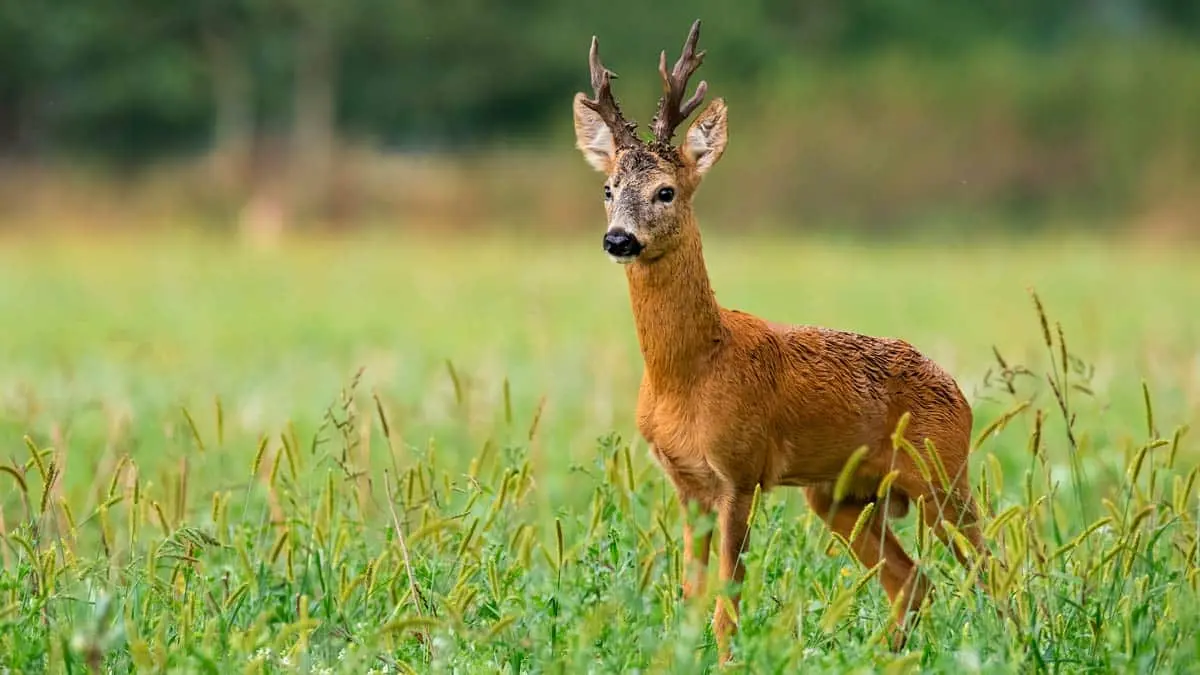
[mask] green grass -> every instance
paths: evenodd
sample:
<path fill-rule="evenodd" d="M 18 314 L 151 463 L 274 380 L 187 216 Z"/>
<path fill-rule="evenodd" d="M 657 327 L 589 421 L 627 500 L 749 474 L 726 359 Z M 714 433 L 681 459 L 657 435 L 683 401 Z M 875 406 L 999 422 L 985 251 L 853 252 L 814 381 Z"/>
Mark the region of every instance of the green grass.
<path fill-rule="evenodd" d="M 679 518 L 670 489 L 635 433 L 631 414 L 641 367 L 621 274 L 588 235 L 555 242 L 369 240 L 294 244 L 274 252 L 254 252 L 203 239 L 3 243 L 0 261 L 0 672 L 369 672 L 696 672 L 715 665 L 708 605 L 678 599 Z M 900 536 L 931 571 L 939 590 L 903 654 L 884 649 L 888 612 L 883 593 L 788 489 L 766 494 L 755 512 L 734 667 L 749 672 L 1188 672 L 1200 656 L 1196 443 L 1177 430 L 1200 410 L 1200 254 L 1078 242 L 937 249 L 745 240 L 726 236 L 707 240 L 710 269 L 721 302 L 778 319 L 904 337 L 950 368 L 974 405 L 981 444 L 971 465 L 974 484 L 995 520 L 988 539 L 1013 572 L 997 580 L 998 602 L 974 590 L 946 550 L 904 521 Z M 1035 288 L 1050 315 L 1048 347 L 1028 289 Z M 1070 353 L 1064 367 L 1058 323 Z"/>

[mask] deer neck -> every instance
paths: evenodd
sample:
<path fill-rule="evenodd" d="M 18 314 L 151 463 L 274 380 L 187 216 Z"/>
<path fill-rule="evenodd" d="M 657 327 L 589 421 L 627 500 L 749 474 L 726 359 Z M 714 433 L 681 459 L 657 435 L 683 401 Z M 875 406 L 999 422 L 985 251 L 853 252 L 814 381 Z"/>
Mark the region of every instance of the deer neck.
<path fill-rule="evenodd" d="M 719 307 L 712 289 L 703 256 L 701 238 L 697 227 L 689 214 L 683 224 L 680 244 L 654 261 L 633 263 L 626 268 L 634 320 L 648 378 L 658 389 L 689 385 L 701 371 L 712 352 L 720 342 L 723 331 Z"/>

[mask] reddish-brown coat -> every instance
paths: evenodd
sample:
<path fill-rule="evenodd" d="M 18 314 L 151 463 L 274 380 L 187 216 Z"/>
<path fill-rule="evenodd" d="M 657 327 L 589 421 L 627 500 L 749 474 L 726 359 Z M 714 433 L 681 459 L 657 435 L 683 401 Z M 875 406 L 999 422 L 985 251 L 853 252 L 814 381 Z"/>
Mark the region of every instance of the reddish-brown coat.
<path fill-rule="evenodd" d="M 902 517 L 913 499 L 923 495 L 927 504 L 943 506 L 943 516 L 959 527 L 981 554 L 984 550 L 966 472 L 973 413 L 952 377 L 906 342 L 816 327 L 779 324 L 718 306 L 704 264 L 699 232 L 689 211 L 684 214 L 679 245 L 650 263 L 635 262 L 626 267 L 634 318 L 645 367 L 637 405 L 637 427 L 675 487 L 682 504 L 695 501 L 702 511 L 746 513 L 757 485 L 765 491 L 779 485 L 804 487 L 810 502 L 836 531 L 848 538 L 865 504 L 876 501 L 880 481 L 893 469 L 900 471 L 890 492 L 877 506 L 876 526 L 864 528 L 854 546 L 865 564 L 888 560 L 880 579 L 894 602 L 903 590 L 912 609 L 918 607 L 928 587 L 887 527 L 882 515 Z M 950 493 L 939 489 L 939 480 L 926 481 L 908 453 L 894 449 L 892 435 L 905 412 L 911 416 L 904 435 L 924 456 L 925 440 L 931 441 L 953 483 Z M 865 445 L 869 450 L 859 464 L 845 500 L 833 504 L 833 487 L 852 453 Z M 698 542 L 702 549 L 687 557 L 695 564 L 688 580 L 688 595 L 702 593 L 707 542 Z M 722 580 L 741 580 L 742 567 L 722 545 Z M 722 537 L 738 538 L 739 550 L 747 544 L 747 532 L 732 521 L 719 527 Z M 718 609 L 714 625 L 719 635 L 730 629 L 730 616 Z M 935 509 L 927 518 L 939 536 L 945 536 Z M 896 633 L 894 646 L 903 644 L 903 633 Z"/>

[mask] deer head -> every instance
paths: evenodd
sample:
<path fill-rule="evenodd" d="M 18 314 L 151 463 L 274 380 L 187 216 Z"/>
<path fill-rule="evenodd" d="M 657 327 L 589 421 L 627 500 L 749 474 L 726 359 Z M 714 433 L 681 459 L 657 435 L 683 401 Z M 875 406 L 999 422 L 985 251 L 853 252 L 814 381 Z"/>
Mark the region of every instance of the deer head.
<path fill-rule="evenodd" d="M 696 50 L 700 25 L 699 19 L 693 25 L 678 60 L 668 73 L 666 51 L 661 53 L 659 67 L 664 92 L 652 122 L 653 140 L 643 142 L 636 134 L 636 122 L 626 121 L 613 95 L 610 82 L 617 77 L 600 62 L 597 38 L 592 39 L 589 60 L 594 99 L 579 93 L 574 98 L 574 122 L 578 147 L 590 165 L 606 175 L 604 199 L 608 225 L 603 242 L 604 249 L 616 263 L 652 262 L 674 249 L 687 228 L 695 228 L 691 213 L 691 199 L 703 176 L 723 154 L 727 139 L 727 114 L 723 99 L 714 99 L 690 126 L 680 147 L 671 142 L 676 129 L 700 106 L 708 85 L 702 80 L 691 97 L 684 100 L 689 79 L 701 65 L 705 52 Z"/>

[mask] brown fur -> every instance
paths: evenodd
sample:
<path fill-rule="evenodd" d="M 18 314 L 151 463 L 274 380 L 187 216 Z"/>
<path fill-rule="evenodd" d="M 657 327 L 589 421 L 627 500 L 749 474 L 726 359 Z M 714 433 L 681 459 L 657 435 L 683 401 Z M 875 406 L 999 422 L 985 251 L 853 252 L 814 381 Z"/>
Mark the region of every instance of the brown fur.
<path fill-rule="evenodd" d="M 637 427 L 676 489 L 681 506 L 693 501 L 702 511 L 716 514 L 720 537 L 719 575 L 722 582 L 741 582 L 745 571 L 740 555 L 748 544 L 748 515 L 756 487 L 799 486 L 830 528 L 848 539 L 864 507 L 878 500 L 881 481 L 894 469 L 900 473 L 851 546 L 866 567 L 884 561 L 879 579 L 890 600 L 907 604 L 892 643 L 902 647 L 911 610 L 918 609 L 930 586 L 888 527 L 886 518 L 903 516 L 919 496 L 931 507 L 923 513 L 925 523 L 946 542 L 943 518 L 957 525 L 981 556 L 985 551 L 967 475 L 972 412 L 952 377 L 906 342 L 823 328 L 772 323 L 746 313 L 720 307 L 712 291 L 691 200 L 702 176 L 723 153 L 726 135 L 725 103 L 717 98 L 693 123 L 681 148 L 649 146 L 623 148 L 596 142 L 599 120 L 576 102 L 575 113 L 578 144 L 591 164 L 607 174 L 613 197 L 606 205 L 610 226 L 630 230 L 646 247 L 626 268 L 632 310 L 645 367 L 637 404 Z M 924 442 L 931 441 L 952 481 L 947 491 L 924 479 L 909 454 L 893 449 L 892 434 L 905 413 L 911 415 L 905 436 L 929 462 Z M 696 538 L 684 519 L 685 596 L 703 595 L 712 535 Z M 715 609 L 713 628 L 727 659 L 729 634 L 735 627 L 739 594 L 736 590 Z M 858 466 L 845 499 L 834 501 L 834 486 L 849 457 L 863 445 L 869 450 Z M 664 184 L 675 188 L 678 196 L 669 204 L 656 203 L 653 196 Z M 951 545 L 964 565 L 967 558 Z"/>

